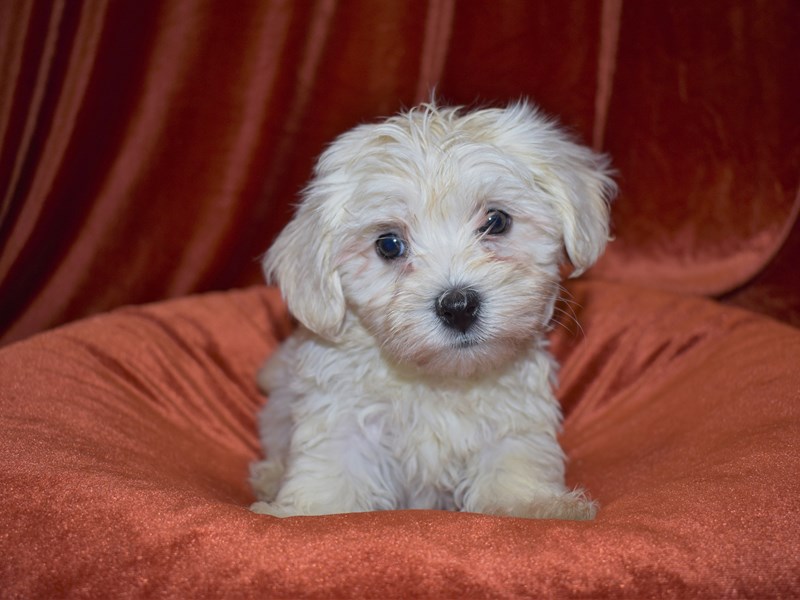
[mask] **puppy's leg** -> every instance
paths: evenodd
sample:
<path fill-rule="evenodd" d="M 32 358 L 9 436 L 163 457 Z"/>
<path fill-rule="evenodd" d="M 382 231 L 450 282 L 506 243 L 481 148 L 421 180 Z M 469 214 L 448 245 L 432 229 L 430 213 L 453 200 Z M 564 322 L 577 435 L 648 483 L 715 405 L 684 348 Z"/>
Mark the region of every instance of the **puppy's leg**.
<path fill-rule="evenodd" d="M 580 520 L 594 519 L 597 508 L 596 502 L 590 501 L 581 490 L 569 491 L 564 484 L 564 455 L 553 436 L 541 435 L 523 439 L 504 439 L 496 446 L 483 450 L 468 471 L 462 505 L 463 511 L 531 518 L 546 518 Z"/>
<path fill-rule="evenodd" d="M 374 441 L 369 440 L 355 423 L 331 424 L 329 414 L 320 417 L 303 419 L 293 434 L 287 467 L 282 484 L 274 500 L 270 502 L 257 502 L 250 507 L 254 512 L 276 516 L 316 515 L 391 509 L 398 507 L 400 494 L 397 483 L 397 467 L 384 447 Z"/>
<path fill-rule="evenodd" d="M 290 405 L 292 398 L 289 394 L 277 393 L 270 397 L 259 417 L 259 428 L 262 445 L 266 453 L 266 459 L 250 464 L 250 482 L 257 498 L 263 501 L 271 501 L 275 499 L 284 475 L 286 460 L 288 455 L 292 428 L 292 421 Z"/>
<path fill-rule="evenodd" d="M 250 482 L 256 496 L 259 500 L 266 501 L 270 501 L 274 500 L 277 494 L 284 475 L 285 467 L 282 460 L 276 459 L 266 459 L 266 460 L 255 462 L 250 465 Z"/>

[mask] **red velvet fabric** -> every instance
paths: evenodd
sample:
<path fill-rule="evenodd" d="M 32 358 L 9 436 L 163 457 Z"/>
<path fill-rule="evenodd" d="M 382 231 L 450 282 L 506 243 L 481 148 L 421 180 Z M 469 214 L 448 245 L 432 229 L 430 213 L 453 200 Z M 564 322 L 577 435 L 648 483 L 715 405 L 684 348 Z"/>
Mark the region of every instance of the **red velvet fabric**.
<path fill-rule="evenodd" d="M 313 159 L 334 136 L 356 124 L 427 98 L 434 85 L 443 99 L 456 103 L 497 103 L 529 95 L 590 143 L 613 154 L 623 192 L 614 206 L 615 242 L 593 276 L 691 293 L 722 294 L 741 287 L 768 265 L 797 221 L 800 153 L 800 61 L 790 59 L 800 54 L 800 4 L 791 0 L 776 0 L 764 5 L 743 0 L 709 3 L 680 0 L 668 3 L 576 0 L 471 2 L 444 0 L 385 3 L 352 1 L 211 3 L 189 0 L 52 3 L 48 0 L 23 0 L 0 3 L 0 246 L 0 339 L 9 342 L 67 321 L 122 305 L 259 282 L 257 259 L 289 217 L 293 200 L 308 176 Z M 800 314 L 800 292 L 795 278 L 780 290 L 789 319 Z M 752 307 L 768 310 L 773 291 L 737 296 Z"/>
<path fill-rule="evenodd" d="M 564 0 L 475 2 L 331 0 L 212 3 L 197 0 L 62 2 L 23 0 L 0 3 L 0 341 L 0 542 L 0 597 L 311 597 L 372 596 L 793 597 L 800 594 L 800 450 L 800 329 L 800 240 L 798 176 L 800 161 L 800 3 L 792 1 L 644 2 Z M 552 336 L 561 371 L 569 483 L 584 485 L 602 505 L 595 522 L 536 521 L 428 511 L 405 511 L 277 520 L 248 512 L 247 464 L 257 455 L 255 369 L 292 327 L 276 291 L 260 287 L 195 296 L 187 295 L 259 283 L 258 257 L 286 222 L 315 157 L 334 136 L 357 123 L 427 99 L 433 86 L 446 102 L 495 104 L 529 95 L 593 146 L 612 153 L 622 191 L 612 209 L 615 240 L 587 280 L 568 287 L 579 327 L 566 318 Z"/>
<path fill-rule="evenodd" d="M 800 53 L 799 38 L 793 32 L 799 23 L 797 5 L 774 3 L 767 11 L 755 3 L 629 3 L 624 6 L 614 88 L 622 91 L 610 105 L 606 143 L 620 171 L 623 197 L 614 210 L 619 240 L 595 275 L 623 270 L 625 279 L 681 291 L 717 295 L 745 282 L 758 273 L 782 245 L 796 219 L 800 201 L 797 194 L 800 159 L 800 121 L 792 114 L 800 101 L 800 62 L 786 58 Z"/>
<path fill-rule="evenodd" d="M 594 523 L 539 521 L 431 511 L 402 511 L 281 520 L 248 512 L 247 463 L 258 454 L 254 415 L 261 401 L 251 375 L 266 353 L 287 333 L 290 325 L 276 293 L 257 288 L 122 310 L 45 334 L 0 350 L 0 483 L 4 492 L 0 573 L 6 596 L 19 597 L 150 595 L 176 597 L 485 596 L 790 597 L 800 591 L 800 528 L 798 524 L 800 403 L 800 331 L 736 309 L 724 309 L 713 303 L 613 284 L 585 283 L 571 287 L 582 330 L 557 329 L 552 343 L 563 362 L 561 396 L 567 415 L 562 442 L 570 457 L 568 480 L 585 485 L 603 506 Z"/>

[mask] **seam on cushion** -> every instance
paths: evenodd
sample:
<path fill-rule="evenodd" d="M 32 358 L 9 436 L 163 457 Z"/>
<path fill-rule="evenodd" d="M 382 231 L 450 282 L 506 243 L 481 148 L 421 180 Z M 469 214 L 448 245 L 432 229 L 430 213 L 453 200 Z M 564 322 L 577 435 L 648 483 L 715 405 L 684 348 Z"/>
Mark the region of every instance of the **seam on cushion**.
<path fill-rule="evenodd" d="M 605 133 L 610 102 L 613 91 L 623 0 L 603 0 L 601 11 L 595 103 L 594 125 L 592 139 L 593 148 L 600 151 L 604 144 Z"/>
<path fill-rule="evenodd" d="M 453 26 L 454 9 L 455 9 L 453 0 L 433 0 L 428 5 L 422 51 L 421 55 L 419 76 L 415 98 L 416 103 L 429 100 L 443 72 Z"/>

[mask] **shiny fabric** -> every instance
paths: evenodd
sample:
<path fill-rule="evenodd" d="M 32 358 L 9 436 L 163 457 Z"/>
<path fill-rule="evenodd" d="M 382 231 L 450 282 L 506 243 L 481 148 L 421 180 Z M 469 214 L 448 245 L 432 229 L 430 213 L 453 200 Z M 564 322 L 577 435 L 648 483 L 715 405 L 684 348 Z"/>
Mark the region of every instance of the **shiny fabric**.
<path fill-rule="evenodd" d="M 800 329 L 800 219 L 800 59 L 800 3 L 792 0 L 751 1 L 497 0 L 489 2 L 332 0 L 207 2 L 202 0 L 0 1 L 0 345 L 0 597 L 567 597 L 797 597 L 800 593 Z M 591 523 L 536 521 L 430 511 L 402 511 L 277 520 L 248 512 L 247 464 L 257 455 L 255 369 L 292 327 L 276 291 L 260 287 L 258 258 L 287 220 L 315 157 L 334 136 L 360 122 L 427 99 L 433 88 L 447 103 L 492 104 L 529 96 L 590 144 L 612 154 L 622 192 L 613 207 L 614 242 L 586 281 L 571 284 L 551 342 L 562 364 L 559 394 L 567 416 L 562 441 L 570 456 L 568 482 L 585 486 L 602 506 Z"/>
<path fill-rule="evenodd" d="M 797 222 L 800 151 L 800 60 L 800 4 L 791 0 L 704 2 L 639 2 L 574 0 L 467 2 L 448 0 L 381 2 L 352 0 L 208 2 L 198 0 L 57 2 L 46 0 L 0 2 L 0 341 L 9 342 L 62 323 L 122 305 L 259 282 L 257 259 L 283 225 L 317 155 L 335 135 L 357 124 L 428 98 L 432 89 L 451 103 L 501 103 L 526 95 L 560 118 L 588 143 L 612 153 L 623 192 L 614 206 L 615 242 L 592 276 L 684 292 L 717 295 L 737 290 L 767 267 Z M 736 295 L 735 301 L 769 313 L 777 290 L 780 317 L 800 323 L 800 290 L 793 269 L 773 276 L 771 285 Z"/>
<path fill-rule="evenodd" d="M 561 396 L 567 415 L 562 443 L 569 455 L 568 482 L 586 486 L 602 506 L 594 522 L 540 521 L 432 511 L 396 511 L 281 520 L 248 512 L 247 464 L 257 453 L 254 414 L 261 401 L 250 375 L 291 326 L 276 292 L 259 288 L 123 309 L 34 337 L 0 350 L 0 477 L 4 509 L 0 513 L 0 574 L 4 597 L 391 597 L 795 597 L 800 590 L 800 528 L 798 514 L 800 458 L 800 330 L 713 302 L 615 284 L 585 282 L 569 288 L 581 329 L 568 319 L 553 334 L 553 347 L 563 362 Z"/>

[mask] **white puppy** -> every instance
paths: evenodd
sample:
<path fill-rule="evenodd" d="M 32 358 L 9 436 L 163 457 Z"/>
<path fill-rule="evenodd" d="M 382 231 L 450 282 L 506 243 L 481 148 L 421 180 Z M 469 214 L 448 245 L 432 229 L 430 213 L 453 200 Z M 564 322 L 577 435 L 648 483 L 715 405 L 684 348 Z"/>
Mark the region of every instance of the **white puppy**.
<path fill-rule="evenodd" d="M 524 102 L 501 109 L 464 111 L 427 104 L 376 124 L 362 125 L 340 136 L 323 154 L 295 215 L 264 258 L 265 274 L 278 283 L 300 327 L 268 361 L 258 379 L 270 398 L 259 419 L 266 460 L 253 464 L 250 478 L 259 501 L 251 507 L 255 512 L 283 516 L 410 508 L 445 509 L 539 518 L 591 519 L 597 507 L 579 490 L 568 490 L 564 483 L 565 457 L 557 440 L 562 413 L 551 389 L 555 369 L 545 339 L 559 290 L 559 266 L 567 256 L 577 275 L 598 259 L 608 239 L 608 203 L 615 190 L 605 157 L 573 142 L 558 126 Z"/>

